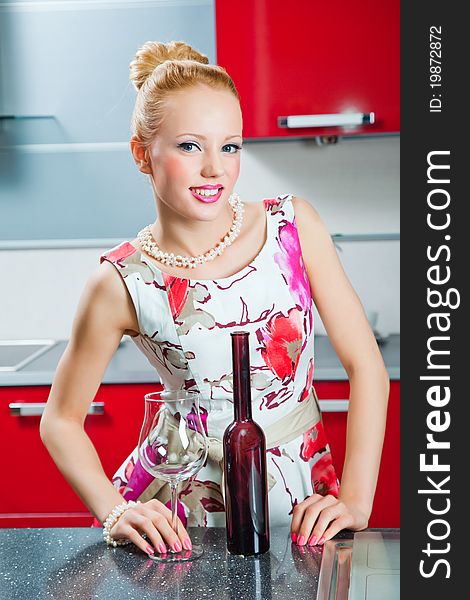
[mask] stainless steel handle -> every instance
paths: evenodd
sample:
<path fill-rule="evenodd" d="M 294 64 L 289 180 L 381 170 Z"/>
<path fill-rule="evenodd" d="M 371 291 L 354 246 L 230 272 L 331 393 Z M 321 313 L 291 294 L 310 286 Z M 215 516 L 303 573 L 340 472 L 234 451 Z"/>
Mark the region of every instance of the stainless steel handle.
<path fill-rule="evenodd" d="M 329 400 L 319 400 L 320 407 L 322 412 L 348 412 L 349 400 L 341 399 L 333 399 Z"/>
<path fill-rule="evenodd" d="M 46 403 L 30 403 L 18 402 L 9 404 L 10 414 L 17 416 L 39 416 L 43 414 Z M 104 415 L 104 402 L 92 402 L 87 413 L 89 415 Z"/>
<path fill-rule="evenodd" d="M 347 113 L 325 114 L 297 115 L 278 117 L 278 126 L 285 128 L 299 128 L 322 127 L 335 127 L 352 126 L 373 124 L 375 121 L 375 112 L 367 113 Z"/>

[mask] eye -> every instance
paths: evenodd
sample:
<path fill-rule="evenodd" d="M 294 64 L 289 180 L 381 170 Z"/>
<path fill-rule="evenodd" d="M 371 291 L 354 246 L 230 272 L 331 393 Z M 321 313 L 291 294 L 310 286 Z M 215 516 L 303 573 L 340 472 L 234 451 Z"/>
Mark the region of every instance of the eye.
<path fill-rule="evenodd" d="M 235 149 L 234 152 L 228 152 L 231 153 L 236 153 L 242 149 L 243 148 L 239 145 L 235 144 L 228 144 L 223 147 L 231 147 Z"/>
<path fill-rule="evenodd" d="M 198 147 L 192 142 L 184 142 L 178 145 L 178 147 L 180 147 L 184 149 L 185 151 L 191 152 L 187 150 L 185 148 L 185 147 L 190 146 L 194 146 Z"/>

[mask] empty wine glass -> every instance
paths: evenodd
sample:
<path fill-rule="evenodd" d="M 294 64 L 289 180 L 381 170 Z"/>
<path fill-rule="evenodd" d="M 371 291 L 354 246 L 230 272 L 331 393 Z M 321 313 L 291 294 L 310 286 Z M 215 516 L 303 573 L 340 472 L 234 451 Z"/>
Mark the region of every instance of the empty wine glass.
<path fill-rule="evenodd" d="M 195 475 L 205 463 L 208 451 L 208 443 L 200 413 L 199 394 L 192 391 L 177 390 L 151 393 L 145 395 L 145 412 L 138 443 L 138 452 L 141 465 L 150 474 L 170 484 L 171 494 L 172 527 L 177 533 L 177 489 L 178 483 Z M 182 562 L 200 557 L 203 553 L 202 545 L 193 545 L 192 549 L 153 555 L 151 559 L 162 562 Z"/>

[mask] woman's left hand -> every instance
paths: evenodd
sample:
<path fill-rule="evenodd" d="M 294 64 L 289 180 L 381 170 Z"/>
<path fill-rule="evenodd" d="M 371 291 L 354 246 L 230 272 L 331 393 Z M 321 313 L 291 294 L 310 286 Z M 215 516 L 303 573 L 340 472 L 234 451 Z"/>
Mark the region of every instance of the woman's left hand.
<path fill-rule="evenodd" d="M 321 544 L 330 539 L 340 531 L 346 528 L 357 531 L 367 528 L 368 524 L 368 517 L 364 511 L 352 501 L 339 499 L 331 495 L 322 496 L 318 494 L 314 494 L 295 506 L 293 510 L 293 516 L 291 526 L 291 532 L 293 541 L 300 545 L 308 544 L 312 546 L 316 544 Z"/>

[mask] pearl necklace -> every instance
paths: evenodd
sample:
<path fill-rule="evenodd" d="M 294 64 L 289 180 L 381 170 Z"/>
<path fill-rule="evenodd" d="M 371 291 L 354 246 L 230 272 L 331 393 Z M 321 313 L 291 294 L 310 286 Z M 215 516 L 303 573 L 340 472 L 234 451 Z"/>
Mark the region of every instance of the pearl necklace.
<path fill-rule="evenodd" d="M 212 260 L 217 256 L 222 254 L 226 247 L 231 245 L 238 236 L 243 222 L 244 206 L 236 192 L 230 196 L 229 201 L 234 213 L 234 220 L 230 230 L 225 236 L 222 241 L 202 255 L 194 256 L 188 256 L 174 255 L 174 253 L 163 252 L 158 246 L 151 232 L 151 224 L 148 225 L 139 232 L 137 236 L 141 245 L 142 249 L 157 260 L 166 265 L 178 267 L 195 268 L 199 265 Z"/>

